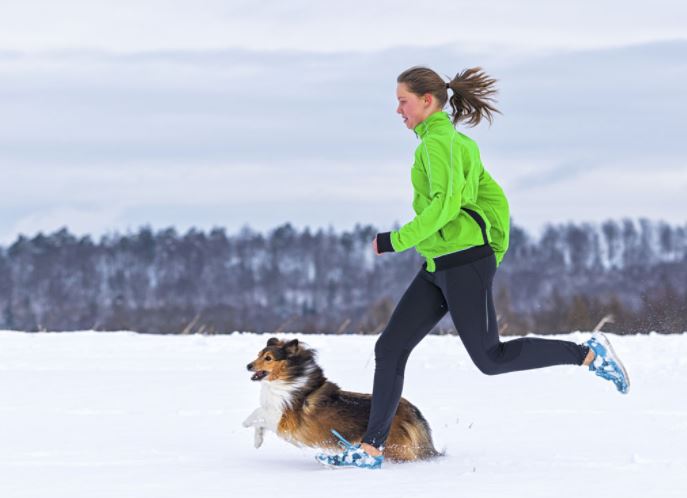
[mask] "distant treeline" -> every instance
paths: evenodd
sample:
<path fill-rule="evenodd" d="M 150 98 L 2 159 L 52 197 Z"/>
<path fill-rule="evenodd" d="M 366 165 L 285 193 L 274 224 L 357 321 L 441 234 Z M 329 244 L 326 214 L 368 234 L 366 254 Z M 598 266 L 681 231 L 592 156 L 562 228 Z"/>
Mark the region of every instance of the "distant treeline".
<path fill-rule="evenodd" d="M 378 333 L 384 327 L 395 305 L 423 261 L 413 250 L 375 257 L 370 246 L 377 228 L 358 225 L 351 231 L 296 229 L 287 223 L 264 235 L 246 227 L 234 236 L 215 228 L 208 233 L 193 229 L 181 235 L 171 228 L 157 231 L 142 227 L 137 233 L 107 235 L 96 242 L 89 237 L 76 237 L 64 229 L 51 234 L 18 238 L 10 247 L 0 248 L 0 329 L 36 330 L 131 330 L 153 333 L 222 333 L 236 331 L 351 333 Z M 512 225 L 510 248 L 496 274 L 494 292 L 502 334 L 551 333 L 591 329 L 605 316 L 612 315 L 614 321 L 605 325 L 604 330 L 620 333 L 687 331 L 687 227 L 643 220 L 609 221 L 598 224 L 565 224 L 548 226 L 539 240 L 533 240 L 524 230 Z M 440 333 L 454 333 L 453 325 L 448 315 L 435 329 Z"/>

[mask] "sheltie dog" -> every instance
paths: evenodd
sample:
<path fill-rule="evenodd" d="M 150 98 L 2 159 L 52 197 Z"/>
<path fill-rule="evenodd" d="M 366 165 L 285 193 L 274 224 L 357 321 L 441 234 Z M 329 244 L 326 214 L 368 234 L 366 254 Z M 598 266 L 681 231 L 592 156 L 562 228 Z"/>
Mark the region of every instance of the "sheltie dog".
<path fill-rule="evenodd" d="M 261 382 L 260 406 L 242 423 L 246 427 L 255 427 L 254 444 L 257 449 L 262 445 L 265 429 L 273 431 L 280 437 L 296 445 L 338 450 L 337 440 L 329 430 L 333 428 L 352 443 L 360 442 L 365 433 L 371 407 L 371 395 L 341 390 L 338 385 L 327 380 L 322 370 L 315 361 L 316 351 L 296 339 L 286 342 L 272 337 L 258 354 L 257 358 L 247 365 L 247 369 L 254 373 L 250 380 Z M 418 408 L 402 397 L 382 451 L 385 457 L 393 461 L 408 461 L 431 458 L 441 455 L 434 447 L 430 427 Z"/>

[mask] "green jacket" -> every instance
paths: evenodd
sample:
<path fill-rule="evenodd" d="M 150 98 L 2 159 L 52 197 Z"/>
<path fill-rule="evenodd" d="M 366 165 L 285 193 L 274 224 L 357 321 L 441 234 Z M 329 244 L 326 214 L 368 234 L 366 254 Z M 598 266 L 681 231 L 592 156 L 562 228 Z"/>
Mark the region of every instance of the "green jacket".
<path fill-rule="evenodd" d="M 484 219 L 489 241 L 499 265 L 508 247 L 509 235 L 509 207 L 504 192 L 483 167 L 476 142 L 455 129 L 447 113 L 440 111 L 432 114 L 413 129 L 421 141 L 415 152 L 415 158 L 411 173 L 411 179 L 414 191 L 413 206 L 416 217 L 396 231 L 378 234 L 378 246 L 380 251 L 389 250 L 400 252 L 412 247 L 427 260 L 427 271 L 436 271 L 433 258 L 470 247 L 484 244 L 482 233 L 478 224 L 462 207 L 474 210 Z M 381 235 L 387 235 L 387 244 L 380 240 Z"/>

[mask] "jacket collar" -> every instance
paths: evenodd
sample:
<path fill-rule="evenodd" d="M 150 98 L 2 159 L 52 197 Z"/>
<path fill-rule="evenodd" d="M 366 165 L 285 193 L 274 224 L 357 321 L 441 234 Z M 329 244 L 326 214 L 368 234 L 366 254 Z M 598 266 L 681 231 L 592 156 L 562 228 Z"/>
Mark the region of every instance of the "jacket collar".
<path fill-rule="evenodd" d="M 415 127 L 414 131 L 418 137 L 422 139 L 432 130 L 434 130 L 448 126 L 453 127 L 453 126 L 447 113 L 443 111 L 437 111 L 429 116 Z"/>

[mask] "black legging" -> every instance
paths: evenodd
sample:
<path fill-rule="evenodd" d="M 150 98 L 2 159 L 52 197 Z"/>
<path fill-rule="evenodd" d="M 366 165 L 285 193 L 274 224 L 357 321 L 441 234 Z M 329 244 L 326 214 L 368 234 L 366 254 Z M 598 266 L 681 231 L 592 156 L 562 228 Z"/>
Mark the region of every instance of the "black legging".
<path fill-rule="evenodd" d="M 588 350 L 586 346 L 566 341 L 535 338 L 521 338 L 500 343 L 492 293 L 492 282 L 496 269 L 495 255 L 489 255 L 476 260 L 447 268 L 439 269 L 433 273 L 421 269 L 403 295 L 375 346 L 376 363 L 370 417 L 363 441 L 378 448 L 385 442 L 402 393 L 405 365 L 411 351 L 429 332 L 448 310 L 463 344 L 478 369 L 488 375 L 566 364 L 582 365 Z"/>

